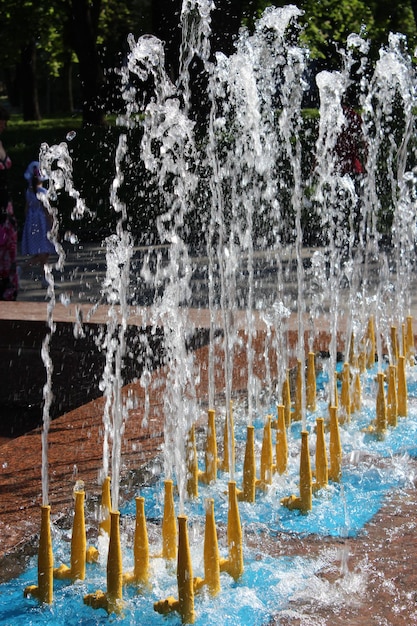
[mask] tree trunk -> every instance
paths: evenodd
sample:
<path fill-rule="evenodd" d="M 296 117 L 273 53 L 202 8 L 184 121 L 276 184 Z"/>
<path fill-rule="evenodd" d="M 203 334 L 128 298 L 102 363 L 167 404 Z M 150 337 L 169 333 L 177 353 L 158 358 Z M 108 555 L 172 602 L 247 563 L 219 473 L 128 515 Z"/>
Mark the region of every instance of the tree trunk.
<path fill-rule="evenodd" d="M 101 7 L 101 0 L 94 0 L 90 2 L 86 0 L 72 0 L 72 39 L 74 50 L 77 55 L 79 62 L 80 79 L 83 99 L 83 125 L 105 125 L 106 121 L 105 116 L 103 96 L 102 92 L 104 83 L 102 70 L 97 47 L 97 28 Z"/>
<path fill-rule="evenodd" d="M 71 113 L 74 111 L 73 89 L 72 76 L 72 69 L 73 71 L 72 63 L 70 58 L 65 60 L 63 67 L 63 82 L 64 94 L 63 109 Z"/>
<path fill-rule="evenodd" d="M 40 120 L 41 118 L 39 107 L 36 72 L 36 44 L 34 38 L 21 50 L 21 80 L 22 98 L 23 118 L 25 121 L 32 120 Z"/>

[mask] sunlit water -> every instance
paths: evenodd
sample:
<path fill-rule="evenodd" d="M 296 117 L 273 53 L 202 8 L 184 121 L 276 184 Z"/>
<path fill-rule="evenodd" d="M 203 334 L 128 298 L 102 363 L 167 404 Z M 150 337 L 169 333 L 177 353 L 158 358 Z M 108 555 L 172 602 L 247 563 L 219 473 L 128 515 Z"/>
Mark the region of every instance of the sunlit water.
<path fill-rule="evenodd" d="M 317 140 L 306 155 L 299 135 L 312 133 L 303 123 L 302 103 L 309 53 L 295 42 L 296 23 L 300 13 L 295 6 L 266 10 L 252 34 L 243 32 L 230 59 L 219 53 L 210 56 L 210 0 L 184 2 L 180 20 L 184 34 L 178 82 L 174 85 L 164 69 L 164 44 L 154 37 L 129 38 L 130 51 L 122 76 L 127 113 L 118 120 L 124 128 L 116 153 L 115 174 L 110 194 L 111 204 L 118 217 L 116 232 L 107 239 L 107 272 L 102 292 L 110 312 L 103 347 L 107 356 L 101 386 L 107 401 L 104 419 L 103 477 L 112 467 L 112 502 L 121 510 L 124 568 L 132 567 L 131 535 L 134 522 L 134 502 L 124 503 L 119 488 L 121 444 L 130 401 L 123 405 L 121 364 L 128 348 L 124 332 L 129 319 L 129 292 L 146 287 L 152 295 L 145 322 L 156 332 L 163 325 L 167 389 L 162 401 L 166 440 L 159 464 L 163 474 L 153 484 L 138 486 L 138 493 L 146 498 L 145 513 L 153 528 L 154 553 L 163 504 L 162 478 L 173 478 L 178 488 L 177 511 L 188 515 L 194 575 L 202 575 L 202 541 L 204 526 L 204 498 L 214 496 L 216 520 L 220 528 L 227 522 L 227 475 L 221 475 L 215 486 L 201 487 L 198 502 L 189 502 L 185 496 L 186 476 L 185 447 L 187 435 L 198 413 L 195 389 L 196 374 L 193 354 L 185 344 L 193 329 L 189 315 L 193 266 L 186 241 L 187 221 L 203 204 L 207 208 L 203 225 L 207 259 L 207 295 L 210 323 L 209 401 L 224 394 L 224 407 L 215 407 L 221 420 L 230 409 L 235 351 L 240 341 L 234 311 L 245 309 L 248 365 L 247 398 L 235 406 L 236 462 L 230 475 L 240 486 L 247 424 L 256 425 L 256 450 L 260 450 L 264 415 L 256 410 L 257 393 L 262 385 L 253 374 L 254 309 L 265 323 L 278 365 L 278 379 L 273 382 L 268 361 L 265 396 L 278 397 L 290 356 L 286 346 L 287 318 L 295 312 L 299 336 L 307 332 L 312 347 L 317 323 L 328 313 L 330 372 L 336 370 L 338 327 L 343 321 L 347 353 L 352 330 L 356 353 L 369 315 L 374 316 L 377 328 L 377 354 L 382 364 L 382 344 L 393 322 L 399 327 L 410 308 L 409 290 L 413 265 L 416 174 L 412 103 L 415 92 L 415 73 L 401 37 L 392 35 L 373 72 L 368 72 L 367 45 L 359 36 L 351 36 L 341 54 L 341 71 L 320 73 L 315 79 L 320 98 Z M 341 428 L 344 457 L 342 481 L 314 495 L 312 512 L 305 516 L 280 506 L 280 498 L 298 493 L 300 429 L 309 430 L 312 459 L 315 445 L 315 418 L 325 416 L 334 389 L 332 377 L 320 379 L 318 409 L 313 416 L 305 410 L 304 388 L 302 421 L 292 425 L 288 434 L 289 466 L 287 475 L 275 478 L 266 493 L 259 493 L 255 504 L 240 503 L 239 508 L 245 537 L 265 532 L 272 539 L 284 533 L 339 537 L 356 536 L 378 510 L 388 493 L 412 485 L 414 477 L 410 458 L 416 454 L 417 411 L 415 373 L 409 368 L 409 414 L 381 440 L 362 432 L 375 417 L 376 366 L 364 380 L 364 408 Z M 23 575 L 0 588 L 0 620 L 6 624 L 180 623 L 176 614 L 164 618 L 153 611 L 153 602 L 177 594 L 175 570 L 158 559 L 151 562 L 151 591 L 142 595 L 126 589 L 124 616 L 108 616 L 83 605 L 82 596 L 105 586 L 105 564 L 87 567 L 87 582 L 71 585 L 55 581 L 53 606 L 41 608 L 34 599 L 23 599 L 23 589 L 38 578 L 34 559 Z M 221 593 L 214 600 L 203 594 L 196 597 L 197 624 L 235 624 L 263 624 L 306 587 L 314 588 L 315 573 L 323 567 L 324 559 L 274 557 L 245 543 L 245 572 L 237 584 L 222 574 Z M 139 124 L 142 134 L 140 156 L 149 187 L 144 192 L 159 202 L 155 242 L 137 272 L 131 272 L 132 236 L 127 225 L 130 208 L 121 201 L 124 178 L 131 164 L 128 143 L 129 130 Z M 365 171 L 360 183 L 338 172 L 334 147 L 344 120 L 342 104 L 352 80 L 357 82 L 366 150 Z M 76 201 L 74 216 L 81 217 L 87 210 L 71 183 L 71 165 L 66 144 L 42 148 L 40 160 L 51 182 L 48 200 L 54 205 L 57 190 L 65 188 Z M 190 62 L 196 53 L 205 68 L 210 112 L 207 137 L 201 142 L 190 115 Z M 272 297 L 255 296 L 257 284 L 254 259 L 258 251 L 271 256 Z M 214 389 L 215 313 L 220 313 L 226 388 Z M 376 220 L 387 202 L 393 213 L 393 249 L 388 255 L 382 248 Z M 321 235 L 320 249 L 315 250 L 307 268 L 302 249 L 311 218 Z M 55 563 L 68 562 L 68 535 L 53 526 Z M 155 83 L 155 93 L 142 111 L 135 88 L 138 79 Z M 48 502 L 47 449 L 48 405 L 44 417 L 43 501 Z M 151 355 L 140 380 L 145 390 L 149 384 Z M 51 283 L 48 321 L 53 329 L 54 291 Z M 295 261 L 295 286 L 286 267 L 290 255 Z M 304 342 L 294 348 L 298 360 L 305 362 Z M 359 225 L 352 222 L 353 211 L 359 210 Z M 394 130 L 393 118 L 399 108 L 401 112 Z M 122 324 L 116 324 L 116 312 L 121 312 Z M 145 399 L 144 423 L 150 410 Z M 45 399 L 50 398 L 51 388 L 45 388 Z"/>

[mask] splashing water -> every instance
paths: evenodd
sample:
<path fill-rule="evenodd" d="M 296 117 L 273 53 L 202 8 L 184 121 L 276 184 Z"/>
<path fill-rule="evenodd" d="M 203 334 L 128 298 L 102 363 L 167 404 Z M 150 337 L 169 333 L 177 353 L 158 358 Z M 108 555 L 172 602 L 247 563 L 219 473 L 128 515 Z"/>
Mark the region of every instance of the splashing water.
<path fill-rule="evenodd" d="M 199 413 L 196 389 L 196 362 L 186 342 L 195 330 L 190 313 L 193 302 L 192 282 L 194 265 L 187 239 L 187 222 L 202 206 L 209 207 L 202 229 L 207 261 L 207 296 L 210 324 L 209 363 L 209 407 L 223 394 L 226 417 L 231 417 L 236 350 L 244 342 L 247 360 L 246 403 L 237 418 L 237 440 L 246 426 L 263 421 L 256 409 L 258 388 L 266 383 L 268 400 L 280 398 L 285 373 L 293 356 L 304 365 L 306 330 L 309 350 L 314 346 L 315 326 L 325 314 L 330 333 L 329 360 L 320 398 L 320 411 L 335 401 L 334 375 L 336 371 L 339 327 L 345 321 L 345 355 L 352 340 L 356 351 L 369 315 L 374 314 L 377 330 L 378 371 L 383 368 L 383 340 L 394 320 L 397 325 L 409 309 L 415 233 L 414 221 L 416 197 L 414 129 L 415 71 L 400 36 L 392 35 L 373 72 L 369 71 L 367 42 L 355 34 L 348 38 L 346 50 L 341 51 L 342 70 L 321 73 L 315 78 L 320 98 L 319 120 L 309 154 L 303 153 L 309 131 L 302 113 L 303 96 L 307 88 L 308 51 L 293 42 L 300 12 L 295 6 L 267 9 L 251 35 L 243 29 L 232 56 L 210 52 L 210 1 L 184 2 L 181 14 L 183 34 L 178 81 L 174 84 L 165 70 L 164 44 L 153 36 L 129 37 L 130 52 L 121 74 L 126 111 L 117 121 L 123 128 L 118 145 L 110 200 L 118 219 L 115 233 L 105 240 L 107 269 L 102 291 L 110 309 L 102 348 L 107 357 L 101 386 L 105 399 L 102 477 L 112 474 L 112 509 L 120 508 L 120 467 L 123 436 L 130 405 L 123 395 L 122 367 L 127 348 L 126 331 L 130 316 L 129 283 L 140 277 L 132 276 L 133 237 L 126 227 L 129 207 L 121 201 L 130 129 L 141 128 L 140 155 L 150 191 L 157 190 L 156 240 L 145 256 L 139 275 L 154 296 L 145 316 L 154 333 L 163 327 L 163 408 L 164 426 L 163 477 L 176 479 L 180 510 L 195 520 L 202 513 L 200 504 L 187 502 L 186 441 Z M 330 489 L 312 516 L 295 516 L 279 507 L 280 495 L 287 495 L 288 485 L 278 478 L 256 512 L 244 503 L 241 508 L 245 523 L 272 533 L 317 531 L 329 518 L 333 526 L 324 533 L 353 535 L 367 519 L 357 520 L 347 505 L 353 503 L 359 513 L 376 511 L 384 494 L 377 489 L 371 508 L 368 496 L 375 484 L 389 488 L 405 484 L 406 461 L 391 472 L 384 467 L 349 467 L 342 489 Z M 66 261 L 56 236 L 55 191 L 64 188 L 75 201 L 74 217 L 82 217 L 87 209 L 71 183 L 71 163 L 66 144 L 50 147 L 41 148 L 41 166 L 51 181 L 47 199 L 54 221 L 53 233 L 59 258 L 56 270 Z M 348 123 L 344 103 L 353 81 L 357 82 L 362 119 L 364 169 L 359 176 L 341 172 L 336 154 L 339 136 Z M 44 390 L 44 413 L 42 479 L 44 504 L 48 501 L 47 440 L 53 366 L 49 354 L 49 340 L 54 331 L 53 310 L 55 305 L 52 267 L 44 268 L 49 282 L 48 324 L 50 331 L 41 351 L 48 377 Z M 205 139 L 192 115 L 190 67 L 195 56 L 200 57 L 207 79 L 208 121 Z M 249 605 L 255 606 L 265 622 L 271 612 L 258 584 L 252 581 L 243 605 L 251 624 L 256 622 Z M 256 380 L 254 339 L 260 319 L 266 327 L 264 355 L 267 362 L 265 381 Z M 293 462 L 296 457 L 300 427 L 314 436 L 302 378 L 302 423 L 294 427 L 290 444 Z M 378 215 L 388 207 L 393 214 L 392 251 L 384 250 Z M 319 244 L 309 259 L 305 259 L 306 211 L 319 227 Z M 149 417 L 151 357 L 146 361 L 140 382 L 145 391 L 143 425 Z M 346 427 L 346 451 L 354 455 L 370 442 Z M 131 77 L 154 84 L 154 96 L 144 107 Z M 221 335 L 224 386 L 216 388 L 216 340 Z M 287 344 L 287 333 L 294 313 L 299 340 L 293 354 Z M 267 258 L 271 275 L 271 294 L 264 293 L 260 266 Z M 229 480 L 241 479 L 243 470 L 230 451 Z M 387 442 L 373 442 L 373 455 L 381 454 L 382 445 L 394 445 L 391 432 Z M 263 556 L 260 577 L 277 565 Z M 328 501 L 339 495 L 340 516 L 335 514 Z M 227 506 L 220 501 L 219 521 L 226 524 Z M 152 492 L 149 506 L 160 507 L 160 499 Z M 298 473 L 291 472 L 291 487 L 297 489 Z M 357 486 L 365 487 L 366 496 L 357 496 Z M 285 584 L 271 576 L 277 590 Z M 248 560 L 252 575 L 257 561 Z M 147 512 L 157 518 L 161 511 L 153 509 Z M 283 602 L 297 589 L 292 585 Z M 368 424 L 369 410 L 360 417 Z M 285 563 L 285 572 L 296 566 Z"/>

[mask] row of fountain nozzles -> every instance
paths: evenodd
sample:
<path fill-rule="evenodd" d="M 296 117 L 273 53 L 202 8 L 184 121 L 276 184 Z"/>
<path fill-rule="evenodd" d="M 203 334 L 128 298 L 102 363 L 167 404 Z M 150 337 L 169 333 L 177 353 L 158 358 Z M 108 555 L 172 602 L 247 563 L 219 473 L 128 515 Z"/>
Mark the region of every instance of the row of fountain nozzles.
<path fill-rule="evenodd" d="M 178 599 L 170 597 L 155 603 L 155 611 L 165 614 L 175 610 L 179 613 L 183 623 L 193 623 L 195 618 L 194 603 L 194 594 L 205 586 L 213 596 L 220 592 L 220 572 L 226 572 L 237 581 L 243 572 L 242 532 L 238 508 L 236 484 L 232 481 L 228 485 L 229 501 L 227 536 L 229 551 L 228 558 L 220 558 L 219 554 L 214 509 L 214 499 L 206 502 L 206 519 L 204 545 L 204 578 L 193 578 L 187 527 L 187 516 L 178 515 L 178 536 L 174 510 L 173 481 L 165 480 L 164 513 L 162 524 L 162 553 L 156 556 L 170 560 L 177 558 Z M 144 507 L 144 498 L 137 496 L 134 550 L 134 572 L 123 573 L 119 523 L 120 512 L 110 510 L 102 524 L 101 531 L 109 533 L 109 541 L 107 563 L 107 592 L 99 590 L 84 597 L 84 603 L 96 609 L 102 608 L 109 613 L 120 613 L 123 607 L 122 589 L 124 584 L 135 584 L 141 590 L 149 587 L 149 548 Z M 41 526 L 38 557 L 38 585 L 27 586 L 23 595 L 36 597 L 39 601 L 49 604 L 53 603 L 53 579 L 84 580 L 87 560 L 97 560 L 98 554 L 97 549 L 87 548 L 84 515 L 84 491 L 76 491 L 75 496 L 75 506 L 71 546 L 71 564 L 54 569 L 50 522 L 50 505 L 41 506 Z M 102 501 L 110 503 L 109 478 L 103 484 Z"/>

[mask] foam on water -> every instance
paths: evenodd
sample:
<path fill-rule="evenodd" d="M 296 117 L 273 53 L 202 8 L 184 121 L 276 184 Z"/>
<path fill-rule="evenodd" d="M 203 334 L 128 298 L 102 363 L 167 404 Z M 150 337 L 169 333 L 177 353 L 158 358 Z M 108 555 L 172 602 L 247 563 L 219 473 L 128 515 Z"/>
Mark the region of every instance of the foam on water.
<path fill-rule="evenodd" d="M 52 606 L 41 606 L 34 600 L 22 601 L 22 589 L 37 577 L 36 564 L 32 564 L 23 575 L 0 587 L 0 623 L 27 626 L 46 624 L 53 626 L 86 624 L 90 625 L 106 623 L 151 625 L 166 624 L 168 619 L 153 610 L 153 603 L 169 595 L 177 596 L 175 572 L 159 558 L 151 561 L 152 590 L 142 595 L 137 594 L 133 588 L 126 588 L 124 592 L 125 610 L 122 616 L 109 616 L 102 610 L 94 611 L 82 603 L 82 596 L 104 586 L 105 569 L 87 566 L 87 582 L 78 582 L 72 585 L 56 582 L 54 589 L 54 602 Z M 237 585 L 227 574 L 221 577 L 222 590 L 215 599 L 203 592 L 195 598 L 197 613 L 196 625 L 217 625 L 221 614 L 224 626 L 262 626 L 274 612 L 285 606 L 292 594 L 300 590 L 309 578 L 323 565 L 323 561 L 296 557 L 273 558 L 265 554 L 255 553 L 245 550 L 245 572 Z M 174 614 L 168 618 L 170 624 L 181 624 L 180 618 Z M 192 556 L 197 561 L 198 555 L 194 549 Z M 204 573 L 195 568 L 194 575 Z"/>

